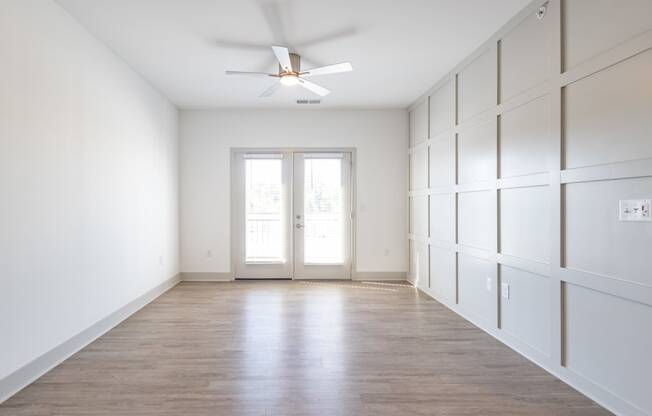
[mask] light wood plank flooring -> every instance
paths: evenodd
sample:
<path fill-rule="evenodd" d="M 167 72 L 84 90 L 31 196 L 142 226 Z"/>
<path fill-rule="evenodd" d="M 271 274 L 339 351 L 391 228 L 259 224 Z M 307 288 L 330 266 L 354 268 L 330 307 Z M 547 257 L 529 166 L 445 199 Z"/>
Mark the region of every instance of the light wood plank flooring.
<path fill-rule="evenodd" d="M 403 283 L 248 281 L 225 283 L 181 283 L 0 406 L 0 416 L 39 415 L 321 415 L 604 415 L 608 412 L 435 301 Z"/>

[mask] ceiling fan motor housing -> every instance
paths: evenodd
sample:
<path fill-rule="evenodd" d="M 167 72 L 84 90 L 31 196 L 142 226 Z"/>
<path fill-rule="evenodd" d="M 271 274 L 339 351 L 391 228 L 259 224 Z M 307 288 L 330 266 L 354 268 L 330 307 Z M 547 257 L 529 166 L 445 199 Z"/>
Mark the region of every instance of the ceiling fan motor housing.
<path fill-rule="evenodd" d="M 301 72 L 301 68 L 300 66 L 301 60 L 300 55 L 299 55 L 295 53 L 289 53 L 291 63 L 293 72 L 297 74 Z M 284 68 L 283 69 L 279 63 L 279 74 L 284 73 L 286 72 Z"/>

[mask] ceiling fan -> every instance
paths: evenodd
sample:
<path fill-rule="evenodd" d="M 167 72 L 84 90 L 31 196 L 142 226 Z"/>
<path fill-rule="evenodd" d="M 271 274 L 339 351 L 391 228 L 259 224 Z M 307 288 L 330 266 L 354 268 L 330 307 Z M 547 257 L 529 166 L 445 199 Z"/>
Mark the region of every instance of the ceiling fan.
<path fill-rule="evenodd" d="M 348 62 L 341 63 L 319 67 L 307 70 L 301 70 L 301 59 L 300 55 L 289 52 L 288 48 L 281 46 L 272 46 L 272 49 L 279 63 L 279 69 L 278 73 L 253 72 L 239 71 L 225 71 L 227 75 L 264 76 L 278 78 L 278 80 L 269 88 L 262 93 L 259 97 L 268 97 L 274 94 L 281 85 L 288 86 L 299 85 L 308 90 L 320 96 L 325 96 L 329 94 L 330 90 L 309 81 L 304 78 L 320 75 L 332 74 L 353 71 L 352 65 Z"/>

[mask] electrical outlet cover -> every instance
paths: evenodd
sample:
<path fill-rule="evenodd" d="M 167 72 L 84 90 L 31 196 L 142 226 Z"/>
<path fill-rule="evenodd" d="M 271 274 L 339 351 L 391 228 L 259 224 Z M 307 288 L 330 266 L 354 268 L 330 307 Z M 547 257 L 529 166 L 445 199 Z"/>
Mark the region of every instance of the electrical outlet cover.
<path fill-rule="evenodd" d="M 648 199 L 642 199 L 638 200 L 619 200 L 619 221 L 648 222 L 652 221 L 651 211 L 652 200 Z"/>
<path fill-rule="evenodd" d="M 502 283 L 501 286 L 501 293 L 503 298 L 508 299 L 510 298 L 510 288 L 509 284 L 505 283 Z"/>

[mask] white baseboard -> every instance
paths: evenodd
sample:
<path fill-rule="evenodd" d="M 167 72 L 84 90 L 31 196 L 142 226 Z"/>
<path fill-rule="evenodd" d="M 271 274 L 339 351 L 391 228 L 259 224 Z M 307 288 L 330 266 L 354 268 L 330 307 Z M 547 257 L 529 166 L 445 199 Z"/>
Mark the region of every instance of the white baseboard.
<path fill-rule="evenodd" d="M 175 275 L 117 310 L 66 341 L 47 352 L 0 380 L 0 404 L 8 399 L 68 358 L 101 336 L 177 284 L 180 280 L 180 275 Z"/>
<path fill-rule="evenodd" d="M 217 282 L 230 281 L 234 280 L 234 275 L 230 272 L 181 272 L 181 281 L 208 282 L 215 281 Z"/>
<path fill-rule="evenodd" d="M 196 282 L 208 282 L 212 281 L 221 282 L 234 280 L 234 275 L 230 272 L 181 272 L 181 281 Z M 386 280 L 402 281 L 406 280 L 406 272 L 360 272 L 354 271 L 350 280 L 360 281 L 364 280 L 375 281 L 388 281 Z"/>
<path fill-rule="evenodd" d="M 354 271 L 352 275 L 351 280 L 358 281 L 366 280 L 373 281 L 386 281 L 390 280 L 397 281 L 406 281 L 406 272 L 364 272 Z"/>
<path fill-rule="evenodd" d="M 415 281 L 413 277 L 410 273 L 406 273 L 406 281 L 413 285 L 415 284 Z"/>

